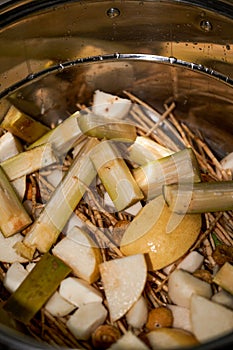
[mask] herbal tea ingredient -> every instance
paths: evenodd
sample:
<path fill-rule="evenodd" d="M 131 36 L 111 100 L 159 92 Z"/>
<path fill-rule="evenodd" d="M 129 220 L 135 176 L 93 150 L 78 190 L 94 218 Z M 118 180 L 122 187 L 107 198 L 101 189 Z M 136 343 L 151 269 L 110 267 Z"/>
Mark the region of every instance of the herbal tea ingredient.
<path fill-rule="evenodd" d="M 173 113 L 176 104 L 164 105 L 165 111 L 157 123 L 150 118 L 147 109 L 153 112 L 152 108 L 126 90 L 121 97 L 97 90 L 94 94 L 91 107 L 79 110 L 53 129 L 49 129 L 34 121 L 33 128 L 22 136 L 19 129 L 31 118 L 12 106 L 2 122 L 3 134 L 0 139 L 0 154 L 9 154 L 1 162 L 2 188 L 9 188 L 11 208 L 15 200 L 19 211 L 27 219 L 25 224 L 8 232 L 4 225 L 11 222 L 4 189 L 1 193 L 0 274 L 1 279 L 0 302 L 2 307 L 11 317 L 24 323 L 28 333 L 55 346 L 89 349 L 117 349 L 130 343 L 141 348 L 149 349 L 190 346 L 213 339 L 233 330 L 232 254 L 233 232 L 232 168 L 230 155 L 218 161 L 199 133 L 190 130 L 187 125 L 177 120 Z M 19 184 L 22 202 L 13 187 L 14 175 L 21 179 Z M 166 135 L 161 126 L 167 123 L 175 138 Z M 62 267 L 50 274 L 55 265 Z M 24 304 L 30 291 L 30 303 Z M 218 317 L 208 317 L 212 313 Z M 37 293 L 39 287 L 42 294 Z"/>

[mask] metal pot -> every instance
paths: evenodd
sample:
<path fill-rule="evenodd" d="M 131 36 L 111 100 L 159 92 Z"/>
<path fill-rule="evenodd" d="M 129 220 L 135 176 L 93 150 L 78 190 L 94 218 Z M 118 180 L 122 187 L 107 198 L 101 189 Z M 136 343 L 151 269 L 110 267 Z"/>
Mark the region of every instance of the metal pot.
<path fill-rule="evenodd" d="M 219 158 L 232 151 L 233 113 L 232 95 L 233 75 L 232 69 L 233 59 L 233 1 L 227 0 L 218 1 L 184 0 L 162 0 L 140 1 L 132 0 L 118 1 L 32 0 L 12 1 L 1 1 L 0 8 L 0 119 L 4 112 L 7 97 L 22 109 L 46 123 L 66 117 L 67 108 L 71 113 L 74 109 L 77 96 L 85 102 L 96 88 L 116 93 L 124 89 L 128 89 L 158 109 L 162 101 L 174 100 L 177 106 L 175 115 L 201 131 Z M 42 345 L 3 325 L 0 329 L 0 349 L 46 349 L 48 345 Z M 233 336 L 229 335 L 222 338 L 200 346 L 196 349 L 226 349 L 233 344 Z M 84 97 L 80 91 L 84 80 L 88 88 Z"/>

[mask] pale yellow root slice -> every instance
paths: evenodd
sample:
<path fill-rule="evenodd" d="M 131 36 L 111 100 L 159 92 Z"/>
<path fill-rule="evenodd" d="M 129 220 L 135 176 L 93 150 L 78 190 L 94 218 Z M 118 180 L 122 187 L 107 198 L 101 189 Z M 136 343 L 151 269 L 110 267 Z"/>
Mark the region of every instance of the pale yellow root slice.
<path fill-rule="evenodd" d="M 124 255 L 130 255 L 142 253 L 146 254 L 147 264 L 149 270 L 155 270 L 160 269 L 172 263 L 186 253 L 196 240 L 200 232 L 201 226 L 201 215 L 199 214 L 179 215 L 171 212 L 166 205 L 161 195 L 145 205 L 139 213 L 129 225 L 126 230 L 121 242 L 121 250 Z"/>
<path fill-rule="evenodd" d="M 112 322 L 114 322 L 121 318 L 132 306 L 139 298 L 141 295 L 145 285 L 147 274 L 147 268 L 144 256 L 145 255 L 140 254 L 127 257 L 125 257 L 104 262 L 99 266 L 105 294 L 107 299 L 110 316 Z"/>

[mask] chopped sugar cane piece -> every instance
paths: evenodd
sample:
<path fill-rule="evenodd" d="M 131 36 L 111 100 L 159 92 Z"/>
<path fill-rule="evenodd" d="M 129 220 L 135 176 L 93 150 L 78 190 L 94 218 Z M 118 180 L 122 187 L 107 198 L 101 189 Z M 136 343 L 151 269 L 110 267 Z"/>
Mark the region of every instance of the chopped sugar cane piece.
<path fill-rule="evenodd" d="M 181 151 L 175 153 L 169 156 L 158 159 L 159 160 L 152 161 L 133 170 L 133 174 L 136 181 L 143 192 L 147 200 L 152 199 L 162 194 L 162 189 L 164 184 L 179 183 L 192 183 L 201 181 L 200 176 L 200 172 L 198 164 L 194 153 L 190 147 Z"/>
<path fill-rule="evenodd" d="M 22 152 L 17 155 L 6 160 L 0 164 L 3 169 L 11 181 L 21 177 L 24 175 L 27 175 L 52 164 L 56 162 L 57 160 L 53 152 L 51 144 L 48 143 L 43 145 L 39 146 L 28 151 Z"/>
<path fill-rule="evenodd" d="M 43 255 L 36 265 L 13 294 L 9 298 L 4 306 L 4 310 L 8 312 L 11 316 L 13 318 L 27 325 L 34 316 L 47 301 L 56 290 L 61 282 L 72 270 L 63 262 L 58 258 L 48 253 Z"/>
<path fill-rule="evenodd" d="M 19 232 L 31 224 L 32 220 L 31 219 L 20 200 L 15 192 L 4 171 L 0 168 L 0 201 L 1 205 L 0 212 L 0 229 L 3 235 L 7 237 L 11 236 Z"/>
<path fill-rule="evenodd" d="M 174 153 L 174 152 L 147 137 L 143 136 L 137 136 L 137 137 L 134 143 L 129 147 L 128 151 L 130 160 L 140 165 L 146 164 L 147 163 L 170 155 Z"/>
<path fill-rule="evenodd" d="M 131 100 L 127 99 L 98 90 L 96 90 L 93 97 L 93 104 L 92 109 L 95 114 L 102 117 L 102 116 L 110 118 L 122 119 L 123 118 L 127 115 L 130 109 L 132 104 Z"/>
<path fill-rule="evenodd" d="M 73 145 L 78 138 L 82 135 L 81 131 L 78 125 L 77 119 L 80 114 L 79 110 L 73 114 L 62 122 L 62 123 L 57 125 L 54 129 L 50 130 L 36 141 L 28 146 L 28 150 L 48 142 L 52 144 L 53 148 L 58 155 L 66 154 Z"/>
<path fill-rule="evenodd" d="M 7 132 L 1 136 L 0 139 L 0 162 L 1 162 L 23 151 L 23 147 L 19 139 L 9 132 Z"/>
<path fill-rule="evenodd" d="M 84 194 L 86 190 L 85 186 L 89 186 L 96 176 L 96 172 L 91 161 L 88 156 L 90 152 L 99 142 L 95 139 L 90 139 L 83 149 L 80 157 L 76 157 L 68 171 L 53 193 L 50 199 L 39 216 L 35 221 L 27 233 L 23 242 L 18 248 L 18 252 L 21 252 L 22 255 L 30 253 L 32 258 L 35 251 L 37 249 L 42 253 L 47 252 L 56 241 L 60 233 L 79 202 Z"/>
<path fill-rule="evenodd" d="M 31 143 L 35 141 L 39 138 L 44 134 L 50 130 L 48 127 L 39 122 L 22 112 L 12 105 L 8 111 L 1 124 L 1 127 L 9 131 L 14 135 L 18 137 L 28 143 Z"/>
<path fill-rule="evenodd" d="M 134 142 L 136 138 L 136 127 L 132 123 L 125 121 L 113 120 L 113 119 L 101 116 L 101 117 L 89 112 L 89 113 L 81 113 L 78 119 L 78 123 L 80 128 L 84 134 L 92 137 L 96 137 L 99 139 L 109 139 L 126 142 Z"/>
<path fill-rule="evenodd" d="M 233 181 L 220 181 L 218 182 L 211 182 L 189 183 L 175 184 L 167 185 L 163 186 L 163 195 L 166 202 L 170 209 L 175 212 L 179 214 L 190 213 L 200 213 L 222 211 L 233 210 Z"/>
<path fill-rule="evenodd" d="M 134 204 L 140 200 L 143 199 L 143 195 L 139 187 L 133 177 L 126 163 L 117 150 L 117 148 L 109 141 L 103 141 L 91 152 L 90 157 L 104 186 L 115 206 L 118 211 L 124 210 L 126 208 Z"/>

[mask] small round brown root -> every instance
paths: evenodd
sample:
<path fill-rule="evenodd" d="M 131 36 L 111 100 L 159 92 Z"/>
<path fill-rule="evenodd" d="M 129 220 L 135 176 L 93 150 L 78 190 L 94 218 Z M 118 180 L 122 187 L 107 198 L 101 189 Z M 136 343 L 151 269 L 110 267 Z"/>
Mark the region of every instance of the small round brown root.
<path fill-rule="evenodd" d="M 146 328 L 149 330 L 152 330 L 156 328 L 167 327 L 172 327 L 173 321 L 173 315 L 171 310 L 165 307 L 159 307 L 154 309 L 153 309 L 149 312 L 148 319 L 146 324 Z"/>
<path fill-rule="evenodd" d="M 196 270 L 193 274 L 193 276 L 198 278 L 210 284 L 212 283 L 213 278 L 210 272 L 207 270 L 197 269 L 199 270 Z"/>
<path fill-rule="evenodd" d="M 225 262 L 233 263 L 233 248 L 232 246 L 228 246 L 224 244 L 222 244 L 217 246 L 212 255 L 213 258 L 217 264 L 221 266 L 224 265 Z"/>
<path fill-rule="evenodd" d="M 114 226 L 112 232 L 112 238 L 114 242 L 117 246 L 120 246 L 121 240 L 124 234 L 126 229 L 130 222 L 127 220 L 119 220 Z"/>
<path fill-rule="evenodd" d="M 108 348 L 114 343 L 121 337 L 121 333 L 120 333 L 119 329 L 114 326 L 110 325 L 100 325 L 95 331 L 92 335 L 92 343 L 94 347 L 94 348 L 99 349 L 103 349 L 103 350 Z"/>

